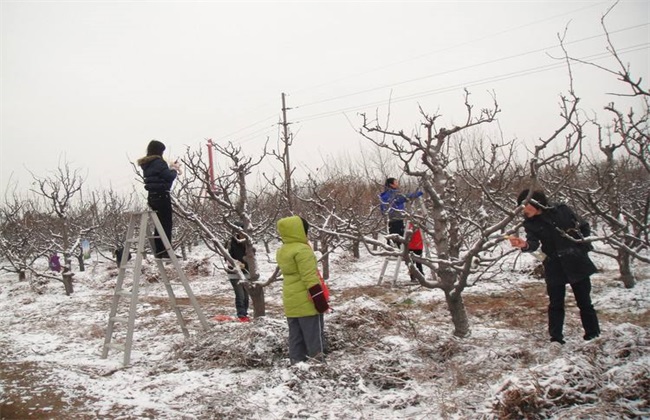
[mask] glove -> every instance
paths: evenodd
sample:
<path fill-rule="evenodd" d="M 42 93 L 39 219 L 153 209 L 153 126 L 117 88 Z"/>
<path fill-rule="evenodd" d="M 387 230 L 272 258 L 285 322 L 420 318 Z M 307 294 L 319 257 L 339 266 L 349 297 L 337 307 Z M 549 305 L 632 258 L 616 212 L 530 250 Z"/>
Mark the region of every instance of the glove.
<path fill-rule="evenodd" d="M 319 313 L 325 313 L 329 309 L 329 305 L 326 299 L 321 285 L 317 284 L 308 289 L 309 294 L 313 302 L 316 309 Z"/>
<path fill-rule="evenodd" d="M 179 174 L 181 174 L 181 170 L 180 167 L 181 165 L 177 160 L 169 165 L 170 167 L 170 169 L 174 170 Z"/>

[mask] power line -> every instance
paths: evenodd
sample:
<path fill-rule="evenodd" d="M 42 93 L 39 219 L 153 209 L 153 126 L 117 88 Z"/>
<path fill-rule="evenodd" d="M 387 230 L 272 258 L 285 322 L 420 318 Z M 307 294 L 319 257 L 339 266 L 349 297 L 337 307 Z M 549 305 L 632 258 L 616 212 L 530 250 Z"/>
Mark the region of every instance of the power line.
<path fill-rule="evenodd" d="M 482 66 L 539 52 L 558 45 L 550 46 L 517 54 L 436 73 L 395 83 L 320 100 L 293 107 L 293 109 L 304 108 L 314 105 L 384 89 L 448 74 Z M 419 59 L 440 52 L 487 39 L 550 20 L 585 10 L 606 2 L 601 2 L 536 21 L 504 30 L 487 36 L 474 39 L 404 60 L 396 62 L 364 72 L 356 74 L 356 76 L 366 74 L 407 62 Z M 381 101 L 364 105 L 344 108 L 338 110 L 319 113 L 308 116 L 300 121 L 307 121 L 332 115 L 349 110 L 355 110 L 370 106 L 384 104 L 388 101 Z M 278 114 L 274 114 L 223 136 L 218 136 L 217 139 L 224 139 L 265 122 Z M 243 136 L 237 137 L 232 140 L 248 139 L 252 136 L 275 126 L 275 124 L 254 131 Z M 645 23 L 609 32 L 613 34 L 650 25 Z M 605 36 L 601 34 L 565 43 L 569 45 Z M 459 86 L 476 86 L 493 80 L 489 78 L 484 81 L 473 82 L 469 85 L 462 84 Z M 355 76 L 355 75 L 342 78 L 332 82 L 323 83 L 314 87 L 319 87 Z M 440 92 L 456 89 L 458 85 L 452 88 L 443 88 Z M 401 102 L 410 98 L 404 97 L 393 101 Z M 304 88 L 296 92 L 302 92 L 311 88 Z M 439 92 L 435 92 L 424 95 L 428 96 Z"/>
<path fill-rule="evenodd" d="M 376 101 L 354 106 L 346 107 L 305 116 L 299 119 L 294 123 L 301 123 L 333 116 L 343 113 L 391 103 L 398 103 L 449 92 L 465 87 L 473 87 L 492 82 L 498 82 L 552 70 L 564 67 L 566 63 L 554 63 L 548 65 L 533 67 L 512 72 L 483 78 L 468 82 L 459 83 L 449 86 L 423 91 L 408 95 L 393 98 L 386 100 Z M 261 128 L 241 136 L 231 139 L 231 141 L 237 141 L 241 144 L 254 139 L 257 134 L 277 128 L 278 124 L 276 123 Z M 617 53 L 621 55 L 641 50 L 647 49 L 650 43 L 644 43 L 620 49 Z M 612 56 L 608 51 L 580 58 L 580 60 L 598 60 Z M 273 117 L 273 115 L 248 126 L 235 132 L 240 132 L 248 128 L 256 125 Z M 647 23 L 642 25 L 636 26 L 647 26 Z"/>
<path fill-rule="evenodd" d="M 362 94 L 398 86 L 431 78 L 454 73 L 459 71 L 466 70 L 515 58 L 517 58 L 544 51 L 550 48 L 558 47 L 558 45 L 551 45 L 553 46 L 544 47 L 516 54 L 482 62 L 436 73 L 426 75 L 391 84 L 384 85 L 350 93 L 308 103 L 294 107 L 294 109 L 305 108 L 309 106 L 315 105 Z M 565 45 L 569 45 L 594 39 L 604 37 L 604 34 L 600 34 L 565 43 Z M 646 26 L 648 26 L 650 23 L 644 23 L 638 25 L 632 26 L 614 31 L 608 33 L 614 34 Z"/>
<path fill-rule="evenodd" d="M 216 137 L 219 139 L 227 140 L 226 138 L 238 133 L 247 129 L 255 126 L 267 121 L 275 116 L 278 116 L 275 113 L 265 118 L 253 123 L 249 125 L 234 131 L 228 134 Z"/>
<path fill-rule="evenodd" d="M 535 67 L 481 79 L 466 83 L 461 83 L 451 86 L 435 89 L 395 98 L 368 103 L 361 105 L 343 108 L 335 110 L 309 115 L 299 119 L 296 123 L 300 123 L 336 115 L 350 111 L 359 110 L 369 107 L 402 102 L 452 91 L 462 87 L 472 87 L 491 82 L 497 82 L 514 78 L 542 72 L 564 67 L 566 63 L 558 63 Z M 620 55 L 646 49 L 650 46 L 650 43 L 644 43 L 618 50 L 617 53 Z M 609 52 L 605 52 L 581 58 L 579 60 L 596 60 L 612 56 Z"/>
<path fill-rule="evenodd" d="M 540 23 L 560 17 L 572 14 L 603 4 L 607 4 L 609 2 L 600 2 L 564 13 L 556 15 L 529 23 L 511 28 L 485 36 L 472 39 L 461 43 L 455 44 L 417 56 L 385 65 L 366 71 L 342 77 L 334 80 L 310 87 L 304 88 L 295 92 L 296 93 L 302 92 L 306 90 L 310 90 L 325 86 L 351 78 L 360 76 L 389 68 L 401 64 L 416 60 L 445 51 L 488 39 L 520 29 L 535 25 Z"/>

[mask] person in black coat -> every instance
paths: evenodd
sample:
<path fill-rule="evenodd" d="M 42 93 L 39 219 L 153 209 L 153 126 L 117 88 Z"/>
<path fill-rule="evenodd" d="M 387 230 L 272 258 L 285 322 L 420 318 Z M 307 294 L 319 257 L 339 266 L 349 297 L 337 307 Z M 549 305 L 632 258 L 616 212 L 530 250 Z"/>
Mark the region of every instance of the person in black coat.
<path fill-rule="evenodd" d="M 523 224 L 527 238 L 509 237 L 512 246 L 520 248 L 522 252 L 535 252 L 541 244 L 541 249 L 545 256 L 543 263 L 549 303 L 548 312 L 548 324 L 551 341 L 564 344 L 563 329 L 565 312 L 564 303 L 567 282 L 571 286 L 577 303 L 584 332 L 583 340 L 591 340 L 601 335 L 597 315 L 590 298 L 591 287 L 590 276 L 598 271 L 587 254 L 592 248 L 590 243 L 581 241 L 590 234 L 590 228 L 588 223 L 580 218 L 565 204 L 550 206 L 544 192 L 534 191 L 529 201 L 523 209 L 525 220 Z M 517 198 L 518 206 L 525 202 L 529 194 L 529 190 L 523 190 Z"/>
<path fill-rule="evenodd" d="M 235 293 L 235 305 L 238 319 L 242 322 L 247 322 L 250 320 L 248 316 L 249 300 L 249 294 L 243 284 L 241 284 L 239 276 L 234 267 L 228 265 L 226 269 L 227 274 Z M 245 278 L 249 279 L 248 263 L 246 260 L 246 239 L 241 233 L 235 232 L 228 242 L 227 246 L 229 254 L 238 264 Z M 242 228 L 243 224 L 240 222 L 235 222 L 235 225 Z"/>
<path fill-rule="evenodd" d="M 163 160 L 162 155 L 165 149 L 165 145 L 161 142 L 156 140 L 151 140 L 147 147 L 147 155 L 136 162 L 143 169 L 144 186 L 148 193 L 147 201 L 150 208 L 156 212 L 164 231 L 164 232 L 171 244 L 172 238 L 172 229 L 173 225 L 172 216 L 172 209 L 170 193 L 171 187 L 179 172 L 179 166 L 176 162 L 169 165 Z M 154 253 L 155 258 L 169 258 L 168 250 L 165 247 L 161 239 L 157 238 L 154 241 L 155 248 Z M 157 230 L 155 235 L 158 236 Z"/>

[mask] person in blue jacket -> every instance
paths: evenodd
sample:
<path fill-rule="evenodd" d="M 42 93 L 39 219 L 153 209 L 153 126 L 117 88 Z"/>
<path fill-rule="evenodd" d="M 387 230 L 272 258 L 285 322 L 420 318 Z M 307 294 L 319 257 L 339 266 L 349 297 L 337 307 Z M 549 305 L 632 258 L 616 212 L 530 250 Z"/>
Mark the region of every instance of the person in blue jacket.
<path fill-rule="evenodd" d="M 422 191 L 417 191 L 413 193 L 402 194 L 399 190 L 399 183 L 397 179 L 390 177 L 385 180 L 385 189 L 379 196 L 381 202 L 380 207 L 381 211 L 388 216 L 388 234 L 398 234 L 404 237 L 404 218 L 406 214 L 405 205 L 408 201 L 419 197 L 423 195 Z M 393 241 L 396 247 L 400 246 L 399 242 Z"/>
<path fill-rule="evenodd" d="M 151 140 L 147 147 L 147 155 L 136 162 L 143 169 L 144 186 L 148 193 L 147 201 L 150 208 L 156 212 L 166 235 L 171 244 L 173 223 L 172 218 L 172 209 L 170 193 L 171 187 L 179 172 L 179 164 L 175 162 L 169 165 L 163 160 L 162 155 L 165 149 L 165 145 L 161 142 L 156 140 Z M 154 241 L 155 248 L 154 253 L 155 258 L 169 258 L 168 252 L 161 239 L 157 238 Z M 157 231 L 154 235 L 158 236 Z"/>

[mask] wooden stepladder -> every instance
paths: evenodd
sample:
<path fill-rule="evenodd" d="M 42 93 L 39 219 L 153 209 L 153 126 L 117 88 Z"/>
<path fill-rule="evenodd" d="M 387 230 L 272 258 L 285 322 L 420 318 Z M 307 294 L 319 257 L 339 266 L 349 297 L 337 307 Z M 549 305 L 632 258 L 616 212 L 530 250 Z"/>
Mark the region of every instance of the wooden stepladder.
<path fill-rule="evenodd" d="M 109 349 L 119 350 L 124 353 L 123 365 L 127 366 L 130 361 L 136 313 L 139 301 L 138 295 L 142 263 L 145 253 L 145 245 L 153 239 L 160 238 L 168 252 L 170 259 L 155 259 L 161 277 L 169 297 L 170 305 L 175 313 L 185 338 L 189 336 L 186 322 L 177 303 L 175 294 L 164 266 L 164 262 L 170 261 L 189 299 L 190 303 L 197 315 L 203 330 L 207 330 L 209 325 L 190 287 L 187 279 L 172 248 L 171 244 L 164 231 L 157 215 L 154 211 L 131 212 L 124 249 L 119 266 L 119 271 L 108 320 L 102 354 L 102 358 L 107 358 Z M 136 252 L 133 269 L 133 281 L 129 286 L 125 285 L 129 250 L 135 246 Z M 126 325 L 126 331 L 124 343 L 113 343 L 113 334 L 117 323 Z M 153 226 L 159 237 L 154 233 L 149 233 Z M 123 307 L 128 303 L 128 309 Z"/>

